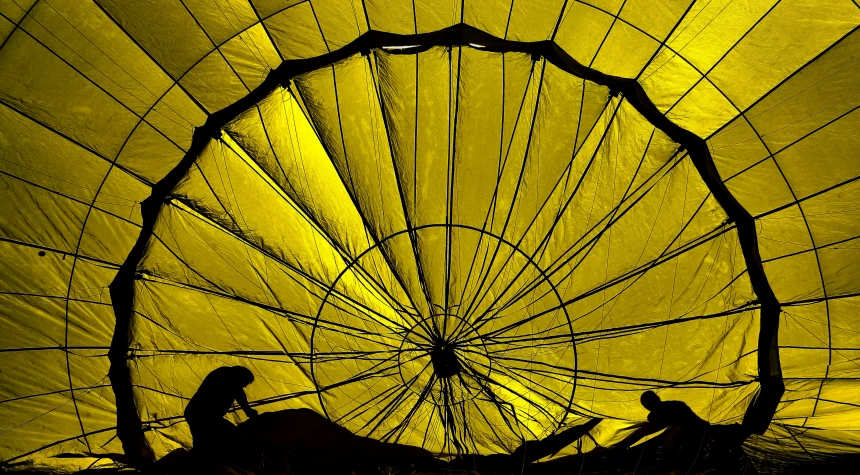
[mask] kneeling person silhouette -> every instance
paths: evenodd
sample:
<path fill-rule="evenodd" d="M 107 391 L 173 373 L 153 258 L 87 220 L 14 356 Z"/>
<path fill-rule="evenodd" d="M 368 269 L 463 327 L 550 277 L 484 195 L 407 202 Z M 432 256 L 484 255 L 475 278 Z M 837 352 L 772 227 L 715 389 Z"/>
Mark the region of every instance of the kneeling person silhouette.
<path fill-rule="evenodd" d="M 696 427 L 708 424 L 696 415 L 688 405 L 681 401 L 662 401 L 658 395 L 652 391 L 647 391 L 642 394 L 640 400 L 643 406 L 649 410 L 648 421 L 663 428 L 670 426 L 685 427 Z"/>
<path fill-rule="evenodd" d="M 250 419 L 258 415 L 257 411 L 250 407 L 243 389 L 254 381 L 254 374 L 244 366 L 225 366 L 214 370 L 207 375 L 196 392 L 187 405 L 184 414 L 190 428 L 195 449 L 208 454 L 226 455 L 231 452 L 242 451 L 243 447 L 236 426 L 224 418 L 236 401 Z"/>
<path fill-rule="evenodd" d="M 617 449 L 627 449 L 643 438 L 669 427 L 677 427 L 688 431 L 707 428 L 709 424 L 697 416 L 693 410 L 685 403 L 681 401 L 662 401 L 656 393 L 650 390 L 643 393 L 640 399 L 642 406 L 649 411 L 647 422 L 643 423 L 632 433 L 612 448 Z"/>

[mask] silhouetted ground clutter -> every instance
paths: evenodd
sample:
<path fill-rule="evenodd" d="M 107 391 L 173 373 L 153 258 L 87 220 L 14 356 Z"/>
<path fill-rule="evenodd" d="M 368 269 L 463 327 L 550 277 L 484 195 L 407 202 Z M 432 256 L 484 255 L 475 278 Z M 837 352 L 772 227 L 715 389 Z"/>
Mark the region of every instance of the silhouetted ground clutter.
<path fill-rule="evenodd" d="M 547 461 L 539 461 L 584 437 L 601 422 L 599 418 L 568 428 L 541 440 L 527 441 L 510 454 L 464 455 L 443 460 L 423 449 L 406 445 L 387 443 L 355 435 L 310 409 L 294 409 L 255 415 L 239 426 L 221 427 L 213 419 L 222 417 L 220 410 L 210 412 L 203 424 L 226 438 L 215 442 L 212 433 L 207 434 L 202 445 L 189 450 L 179 449 L 166 456 L 142 473 L 185 475 L 189 474 L 262 475 L 289 474 L 443 474 L 660 474 L 757 473 L 737 442 L 738 426 L 712 426 L 699 419 L 681 403 L 642 398 L 653 403 L 651 417 L 620 444 L 582 454 L 561 457 Z M 122 473 L 122 467 L 87 471 L 79 473 Z M 640 439 L 662 429 L 661 434 L 639 445 L 633 445 Z M 244 384 L 240 383 L 230 390 L 235 396 Z M 23 473 L 48 473 L 31 470 Z"/>
<path fill-rule="evenodd" d="M 641 475 L 664 475 L 763 474 L 805 475 L 822 474 L 855 474 L 860 466 L 860 453 L 837 455 L 801 461 L 795 458 L 782 460 L 738 450 L 727 452 L 710 438 L 706 438 L 699 448 L 699 441 L 677 440 L 677 433 L 667 433 L 638 446 L 611 455 L 589 453 L 580 458 L 563 462 L 539 462 L 525 468 L 524 474 L 562 475 L 581 474 Z M 94 475 L 165 474 L 176 475 L 197 474 L 258 475 L 326 473 L 320 470 L 299 471 L 297 467 L 289 471 L 279 472 L 273 470 L 256 472 L 244 471 L 226 464 L 218 465 L 197 461 L 191 457 L 184 462 L 189 464 L 182 469 L 175 467 L 168 470 L 157 468 L 145 472 L 121 467 L 112 467 L 86 470 L 74 473 L 81 475 Z M 341 473 L 360 475 L 488 475 L 494 472 L 459 469 L 449 469 L 447 465 L 434 470 L 421 470 L 416 467 L 367 467 L 363 465 Z M 6 469 L 15 475 L 71 473 L 23 466 Z M 507 473 L 520 473 L 520 467 L 512 467 Z"/>
<path fill-rule="evenodd" d="M 222 367 L 210 373 L 187 405 L 185 413 L 193 438 L 193 449 L 177 449 L 148 467 L 134 469 L 120 465 L 123 455 L 113 454 L 116 466 L 82 471 L 77 473 L 137 473 L 175 475 L 211 474 L 226 475 L 339 474 L 349 475 L 496 474 L 552 475 L 557 474 L 665 474 L 669 475 L 787 473 L 837 473 L 857 467 L 845 459 L 831 458 L 814 465 L 781 464 L 779 459 L 751 458 L 741 447 L 748 433 L 742 425 L 712 425 L 701 419 L 682 401 L 662 401 L 656 393 L 647 390 L 641 397 L 642 404 L 649 412 L 647 420 L 633 427 L 629 435 L 613 446 L 598 448 L 589 452 L 551 458 L 564 448 L 585 438 L 602 420 L 595 418 L 585 423 L 569 427 L 542 439 L 525 441 L 509 454 L 464 454 L 442 458 L 422 448 L 394 443 L 387 443 L 354 434 L 311 409 L 292 409 L 259 414 L 249 404 L 243 389 L 254 381 L 253 374 L 244 367 Z M 250 419 L 237 426 L 223 418 L 237 403 Z M 58 473 L 27 466 L 0 468 L 16 473 Z"/>

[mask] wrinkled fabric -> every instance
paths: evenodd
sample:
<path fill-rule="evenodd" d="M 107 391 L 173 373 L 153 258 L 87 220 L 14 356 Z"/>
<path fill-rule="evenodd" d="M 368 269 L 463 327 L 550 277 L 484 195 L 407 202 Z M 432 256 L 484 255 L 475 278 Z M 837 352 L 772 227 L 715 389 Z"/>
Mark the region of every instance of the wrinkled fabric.
<path fill-rule="evenodd" d="M 303 74 L 237 116 L 204 148 L 159 214 L 136 284 L 129 359 L 135 402 L 151 446 L 159 456 L 191 442 L 181 411 L 207 372 L 222 365 L 246 364 L 257 376 L 248 396 L 260 411 L 311 407 L 359 435 L 443 451 L 458 443 L 472 451 L 495 454 L 589 417 L 608 417 L 596 439 L 608 444 L 647 414 L 637 403 L 640 392 L 655 388 L 663 399 L 682 400 L 709 423 L 738 423 L 756 391 L 759 312 L 735 229 L 679 146 L 635 111 L 624 97 L 524 53 L 493 53 L 466 46 L 400 54 L 379 49 Z M 1 0 L 0 16 L 0 461 L 88 467 L 96 458 L 53 457 L 62 454 L 121 453 L 107 355 L 116 325 L 108 287 L 142 231 L 141 202 L 189 150 L 195 128 L 254 89 L 284 60 L 315 57 L 338 50 L 369 30 L 418 35 L 464 22 L 501 39 L 553 42 L 585 67 L 638 81 L 663 115 L 705 140 L 725 186 L 756 220 L 759 250 L 767 278 L 783 307 L 779 324 L 780 357 L 786 390 L 769 432 L 750 443 L 794 457 L 856 449 L 860 399 L 857 385 L 859 256 L 858 67 L 860 11 L 852 1 L 629 1 L 184 0 Z M 461 335 L 462 378 L 436 378 L 422 347 L 436 327 Z M 458 413 L 437 410 L 456 402 Z"/>

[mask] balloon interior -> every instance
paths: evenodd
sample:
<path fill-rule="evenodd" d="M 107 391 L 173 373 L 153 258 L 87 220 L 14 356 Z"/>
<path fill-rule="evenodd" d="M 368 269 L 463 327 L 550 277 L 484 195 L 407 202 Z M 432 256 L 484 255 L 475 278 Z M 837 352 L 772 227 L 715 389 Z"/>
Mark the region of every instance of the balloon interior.
<path fill-rule="evenodd" d="M 573 2 L 512 2 L 497 19 L 481 1 L 433 7 L 430 2 L 249 1 L 125 3 L 18 0 L 3 4 L 0 55 L 2 177 L 0 355 L 0 468 L 12 470 L 136 470 L 169 473 L 468 473 L 741 473 L 767 467 L 790 470 L 810 459 L 837 469 L 858 452 L 856 371 L 857 235 L 858 8 L 827 1 L 814 12 L 775 3 L 760 11 L 696 1 L 681 7 Z"/>

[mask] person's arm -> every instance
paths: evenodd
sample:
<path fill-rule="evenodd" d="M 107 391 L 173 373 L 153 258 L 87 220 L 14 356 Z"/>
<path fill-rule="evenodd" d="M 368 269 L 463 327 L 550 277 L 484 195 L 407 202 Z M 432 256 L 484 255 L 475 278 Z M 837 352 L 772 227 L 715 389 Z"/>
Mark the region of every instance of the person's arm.
<path fill-rule="evenodd" d="M 239 389 L 236 399 L 240 406 L 243 410 L 247 417 L 251 418 L 257 416 L 258 412 L 254 409 L 250 407 L 247 397 L 243 389 Z"/>

